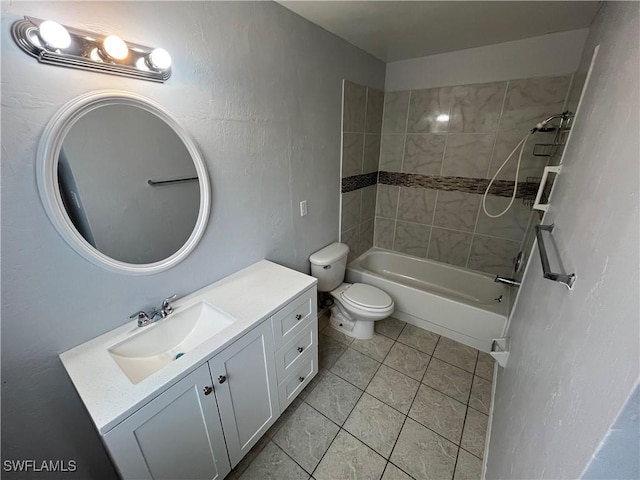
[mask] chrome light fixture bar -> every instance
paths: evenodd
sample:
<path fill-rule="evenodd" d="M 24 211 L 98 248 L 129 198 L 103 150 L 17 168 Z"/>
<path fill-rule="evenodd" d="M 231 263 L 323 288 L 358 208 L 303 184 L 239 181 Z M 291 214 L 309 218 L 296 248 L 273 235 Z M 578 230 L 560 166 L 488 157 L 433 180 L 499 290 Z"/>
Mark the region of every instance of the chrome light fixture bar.
<path fill-rule="evenodd" d="M 11 32 L 14 40 L 21 49 L 42 63 L 142 79 L 162 83 L 171 77 L 171 58 L 166 50 L 152 48 L 127 42 L 114 35 L 103 35 L 92 32 L 64 26 L 51 21 L 46 21 L 32 17 L 26 17 L 13 23 Z"/>

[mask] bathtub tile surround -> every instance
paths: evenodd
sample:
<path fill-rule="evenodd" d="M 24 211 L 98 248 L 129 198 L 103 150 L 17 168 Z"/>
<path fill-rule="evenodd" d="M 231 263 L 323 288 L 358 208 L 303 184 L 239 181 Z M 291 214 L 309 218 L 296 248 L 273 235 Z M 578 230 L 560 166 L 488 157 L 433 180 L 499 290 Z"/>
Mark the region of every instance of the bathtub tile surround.
<path fill-rule="evenodd" d="M 483 179 L 460 177 L 438 176 L 433 176 L 405 173 L 380 171 L 378 174 L 378 180 L 379 184 L 421 188 L 430 188 L 445 191 L 456 191 L 470 193 L 483 194 L 489 183 L 490 179 Z M 510 198 L 513 191 L 513 182 L 505 180 L 495 180 L 491 187 L 490 194 Z M 519 182 L 518 187 L 517 198 L 525 198 L 529 199 L 534 197 L 537 191 L 538 183 L 533 182 Z M 350 182 L 352 179 L 345 179 Z"/>
<path fill-rule="evenodd" d="M 384 92 L 345 80 L 343 84 L 343 106 L 341 182 L 341 200 L 340 239 L 350 247 L 349 260 L 355 258 L 374 244 L 374 223 L 378 169 L 381 145 L 381 132 L 383 117 Z"/>
<path fill-rule="evenodd" d="M 511 81 L 394 92 L 385 92 L 374 239 L 374 245 L 424 258 L 428 258 L 492 274 L 511 275 L 513 271 L 513 258 L 521 249 L 533 217 L 530 208 L 519 199 L 535 197 L 542 170 L 549 158 L 533 156 L 534 143 L 551 143 L 555 134 L 536 134 L 527 144 L 518 180 L 518 198 L 509 212 L 498 219 L 487 217 L 480 207 L 481 197 L 492 176 L 525 133 L 541 120 L 564 109 L 572 75 L 554 77 L 531 78 Z M 516 165 L 514 161 L 502 170 L 487 199 L 487 210 L 497 213 L 510 201 Z M 557 161 L 561 153 L 557 148 L 552 161 Z"/>
<path fill-rule="evenodd" d="M 228 480 L 266 478 L 320 479 L 355 478 L 380 478 L 388 480 L 449 479 L 480 479 L 488 417 L 485 413 L 491 382 L 483 378 L 493 366 L 491 357 L 391 317 L 376 323 L 376 335 L 372 341 L 355 341 L 347 348 L 332 338 L 331 327 L 324 323 L 320 333 L 320 348 L 339 352 L 337 357 L 325 363 L 318 375 L 321 380 L 312 382 L 289 407 L 278 421 L 229 476 Z M 425 363 L 426 372 L 411 378 L 395 368 L 415 364 L 416 358 Z M 367 364 L 374 365 L 373 376 L 356 374 L 343 366 L 349 363 L 363 364 L 364 357 Z M 469 372 L 451 364 L 459 355 Z M 402 342 L 413 343 L 422 351 Z"/>

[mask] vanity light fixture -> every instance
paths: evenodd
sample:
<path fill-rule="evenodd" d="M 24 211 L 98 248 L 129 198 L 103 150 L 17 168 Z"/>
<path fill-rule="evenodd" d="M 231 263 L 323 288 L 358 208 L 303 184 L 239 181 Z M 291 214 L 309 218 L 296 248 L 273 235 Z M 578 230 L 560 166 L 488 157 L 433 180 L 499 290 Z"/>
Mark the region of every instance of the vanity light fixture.
<path fill-rule="evenodd" d="M 115 35 L 108 35 L 104 40 L 102 44 L 103 49 L 107 56 L 115 60 L 122 60 L 126 58 L 129 52 L 129 49 L 126 43 L 119 37 Z"/>
<path fill-rule="evenodd" d="M 167 51 L 161 48 L 152 48 L 127 42 L 115 35 L 102 35 L 94 32 L 68 27 L 52 21 L 25 16 L 24 19 L 14 22 L 11 33 L 14 40 L 21 49 L 42 63 L 136 78 L 163 83 L 171 77 L 171 57 Z"/>
<path fill-rule="evenodd" d="M 43 43 L 53 49 L 64 49 L 70 46 L 71 42 L 71 38 L 69 33 L 65 27 L 53 21 L 43 21 L 38 30 L 39 36 Z"/>

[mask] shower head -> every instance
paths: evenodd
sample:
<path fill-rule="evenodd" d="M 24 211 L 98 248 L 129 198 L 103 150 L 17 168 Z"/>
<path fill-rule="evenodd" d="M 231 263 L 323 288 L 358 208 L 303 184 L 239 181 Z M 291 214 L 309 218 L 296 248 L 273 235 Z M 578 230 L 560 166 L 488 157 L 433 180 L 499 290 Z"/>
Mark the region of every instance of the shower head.
<path fill-rule="evenodd" d="M 568 110 L 558 114 L 556 114 L 549 117 L 536 125 L 531 131 L 533 133 L 537 131 L 548 132 L 556 130 L 556 127 L 546 127 L 546 125 L 554 119 L 561 118 L 563 123 L 569 119 L 573 118 L 574 114 Z"/>

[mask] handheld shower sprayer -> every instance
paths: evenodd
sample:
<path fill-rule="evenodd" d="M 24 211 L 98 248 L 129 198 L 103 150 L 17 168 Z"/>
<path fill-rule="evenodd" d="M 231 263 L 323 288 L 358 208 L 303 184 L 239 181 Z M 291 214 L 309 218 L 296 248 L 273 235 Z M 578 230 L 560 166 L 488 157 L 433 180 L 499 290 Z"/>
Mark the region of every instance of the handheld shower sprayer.
<path fill-rule="evenodd" d="M 563 119 L 561 124 L 572 118 L 573 114 L 569 110 L 559 114 L 555 114 L 540 122 L 524 136 L 507 157 L 498 169 L 490 181 L 483 195 L 482 202 L 482 208 L 485 214 L 491 218 L 498 218 L 504 215 L 512 206 L 517 194 L 518 180 L 523 153 L 527 142 L 532 135 L 537 132 L 549 132 L 557 129 L 554 127 L 546 127 L 550 122 L 558 118 Z M 494 182 L 502 170 L 507 164 L 519 148 L 519 152 L 514 181 L 514 186 L 510 201 L 506 208 L 501 212 L 497 214 L 492 214 L 487 211 L 486 204 L 486 198 Z"/>

